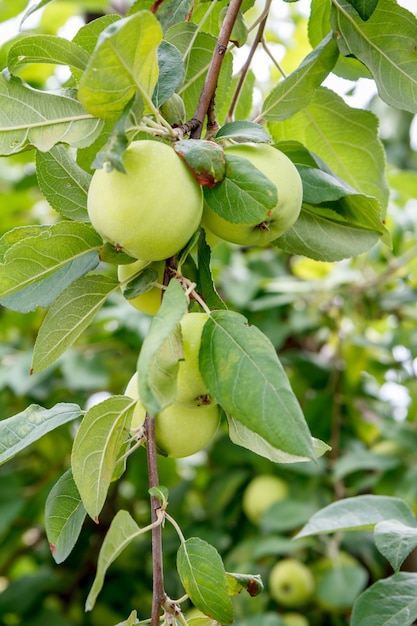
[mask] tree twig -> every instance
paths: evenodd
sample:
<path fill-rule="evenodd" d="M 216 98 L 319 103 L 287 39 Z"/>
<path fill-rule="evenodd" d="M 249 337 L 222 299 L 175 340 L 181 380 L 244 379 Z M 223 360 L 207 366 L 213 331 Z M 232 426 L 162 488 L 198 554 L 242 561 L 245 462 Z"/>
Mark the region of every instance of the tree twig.
<path fill-rule="evenodd" d="M 216 45 L 206 77 L 205 81 L 193 119 L 195 119 L 199 122 L 198 126 L 191 131 L 191 138 L 198 139 L 201 137 L 203 123 L 215 92 L 224 56 L 226 52 L 232 30 L 243 0 L 231 0 L 224 20 L 222 24 Z"/>
<path fill-rule="evenodd" d="M 262 41 L 267 18 L 268 20 L 269 11 L 272 0 L 267 0 L 263 16 L 259 23 L 258 29 L 250 50 L 248 57 L 240 72 L 239 80 L 232 99 L 226 119 L 229 122 L 233 120 L 234 111 L 235 109 L 242 89 L 254 55 L 258 46 Z"/>

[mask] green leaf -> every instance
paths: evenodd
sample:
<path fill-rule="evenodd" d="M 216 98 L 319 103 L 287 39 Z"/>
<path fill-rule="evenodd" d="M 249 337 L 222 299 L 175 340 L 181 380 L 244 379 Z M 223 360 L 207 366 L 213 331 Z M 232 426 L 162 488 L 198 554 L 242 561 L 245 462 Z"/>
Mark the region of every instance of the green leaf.
<path fill-rule="evenodd" d="M 225 154 L 226 160 L 226 171 L 224 180 L 212 188 L 204 187 L 204 198 L 208 205 L 219 215 L 230 222 L 244 224 L 257 224 L 267 219 L 269 211 L 277 205 L 277 188 L 273 182 L 247 159 L 235 155 Z"/>
<path fill-rule="evenodd" d="M 279 121 L 289 118 L 309 104 L 318 86 L 320 86 L 332 69 L 338 57 L 338 48 L 332 32 L 305 58 L 298 68 L 276 86 L 268 95 L 263 104 L 262 117 L 267 121 Z"/>
<path fill-rule="evenodd" d="M 348 0 L 334 0 L 332 4 L 331 20 L 334 30 L 339 33 L 338 42 L 342 55 L 354 55 L 370 70 L 376 82 L 380 97 L 392 106 L 415 113 L 417 112 L 417 68 L 415 50 L 415 44 L 417 37 L 417 21 L 413 14 L 400 6 L 393 0 L 380 0 L 372 14 L 366 22 L 361 19 Z"/>
<path fill-rule="evenodd" d="M 375 544 L 381 554 L 388 560 L 394 571 L 398 571 L 404 561 L 407 557 L 417 545 L 417 529 L 414 525 L 410 526 L 399 522 L 395 520 L 389 520 L 380 522 L 375 526 L 374 533 Z"/>
<path fill-rule="evenodd" d="M 183 78 L 184 70 L 181 54 L 175 46 L 163 40 L 158 47 L 158 64 L 159 70 L 158 81 L 155 87 L 152 98 L 155 105 L 159 108 L 176 90 Z"/>
<path fill-rule="evenodd" d="M 232 139 L 236 141 L 242 141 L 258 143 L 270 143 L 271 139 L 269 135 L 261 125 L 250 121 L 242 120 L 231 122 L 224 124 L 217 133 L 215 139 L 217 140 Z"/>
<path fill-rule="evenodd" d="M 183 99 L 186 109 L 186 119 L 191 119 L 194 114 L 204 83 L 206 74 L 211 62 L 217 39 L 208 33 L 202 32 L 196 33 L 197 26 L 189 22 L 182 22 L 173 26 L 166 32 L 165 40 L 173 44 L 181 53 L 184 65 L 187 69 L 182 86 L 177 91 Z M 224 56 L 216 90 L 216 101 L 221 103 L 227 100 L 232 77 L 232 69 L 233 61 L 232 56 L 228 51 Z"/>
<path fill-rule="evenodd" d="M 113 519 L 99 552 L 98 562 L 96 575 L 86 601 L 85 610 L 90 612 L 93 608 L 97 597 L 103 586 L 105 575 L 109 567 L 129 544 L 134 539 L 141 534 L 142 531 L 127 511 L 119 510 Z"/>
<path fill-rule="evenodd" d="M 89 221 L 87 210 L 87 198 L 88 190 L 91 179 L 91 175 L 77 165 L 63 145 L 57 145 L 46 153 L 36 152 L 36 172 L 39 186 L 46 199 L 54 210 L 61 214 L 64 218 L 79 221 Z"/>
<path fill-rule="evenodd" d="M 122 113 L 126 105 L 135 94 L 136 90 L 147 100 L 151 98 L 158 79 L 158 47 L 162 39 L 162 30 L 155 16 L 147 11 L 141 11 L 131 16 L 124 18 L 112 24 L 101 33 L 96 47 L 91 57 L 87 68 L 79 82 L 79 98 L 87 110 L 96 116 L 105 118 L 116 117 Z"/>
<path fill-rule="evenodd" d="M 222 148 L 212 141 L 188 139 L 178 141 L 174 146 L 175 151 L 179 154 L 200 184 L 205 187 L 212 188 L 224 179 L 226 172 L 226 157 Z"/>
<path fill-rule="evenodd" d="M 288 120 L 269 124 L 270 131 L 276 141 L 291 139 L 300 142 L 324 161 L 339 178 L 345 181 L 355 190 L 367 196 L 374 196 L 380 204 L 382 212 L 387 208 L 388 191 L 385 175 L 385 157 L 383 148 L 378 136 L 378 120 L 371 112 L 350 108 L 342 98 L 326 88 L 320 87 L 308 106 Z"/>
<path fill-rule="evenodd" d="M 376 231 L 351 225 L 343 220 L 333 209 L 320 208 L 320 212 L 316 207 L 305 205 L 302 210 L 295 224 L 283 235 L 274 241 L 273 244 L 290 254 L 296 254 L 303 255 L 318 261 L 336 261 L 355 256 L 372 248 L 380 240 L 380 234 Z"/>
<path fill-rule="evenodd" d="M 0 111 L 0 155 L 8 155 L 20 152 L 29 146 L 33 146 L 44 152 L 48 151 L 56 144 L 62 142 L 78 148 L 87 147 L 97 138 L 101 131 L 103 122 L 92 117 L 75 98 L 73 92 L 68 91 L 64 93 L 54 94 L 36 90 L 24 84 L 19 78 L 13 77 L 7 78 L 4 72 L 0 76 L 0 97 L 2 104 Z"/>
<path fill-rule="evenodd" d="M 90 517 L 97 522 L 99 514 L 104 504 L 117 462 L 120 455 L 120 451 L 126 438 L 135 405 L 135 401 L 125 396 L 112 396 L 90 408 L 86 413 L 77 432 L 73 445 L 71 461 L 73 476 L 86 510 Z"/>
<path fill-rule="evenodd" d="M 198 257 L 197 280 L 197 291 L 201 292 L 207 305 L 211 309 L 227 309 L 226 305 L 218 294 L 214 284 L 210 263 L 211 259 L 211 252 L 210 248 L 207 244 L 204 229 L 201 229 L 198 241 Z"/>
<path fill-rule="evenodd" d="M 98 265 L 98 249 L 101 239 L 90 225 L 63 221 L 46 228 L 38 234 L 34 230 L 31 236 L 26 236 L 26 231 L 18 231 L 24 236 L 6 251 L 3 264 L 0 265 L 1 302 L 6 306 L 21 311 L 33 310 L 37 306 L 48 306 L 65 287 Z"/>
<path fill-rule="evenodd" d="M 19 40 L 11 46 L 8 55 L 8 68 L 12 73 L 23 64 L 32 63 L 45 63 L 63 65 L 67 65 L 72 69 L 77 69 L 83 72 L 89 60 L 89 54 L 75 43 L 55 35 L 39 34 L 27 36 Z"/>
<path fill-rule="evenodd" d="M 330 22 L 331 4 L 325 1 L 319 0 L 311 0 L 309 20 L 308 21 L 308 37 L 312 47 L 316 47 L 327 36 L 329 32 L 333 30 Z M 347 79 L 356 81 L 360 78 L 373 78 L 368 69 L 357 59 L 353 57 L 344 57 L 340 54 L 332 72 Z"/>
<path fill-rule="evenodd" d="M 250 450 L 258 455 L 266 458 L 272 462 L 277 463 L 293 463 L 306 461 L 310 461 L 311 457 L 302 456 L 291 454 L 272 445 L 257 433 L 243 425 L 243 424 L 228 414 L 227 418 L 229 429 L 229 436 L 232 442 L 240 446 Z M 319 457 L 331 449 L 330 446 L 319 440 L 312 438 L 312 443 L 315 456 Z"/>
<path fill-rule="evenodd" d="M 336 557 L 332 563 L 332 567 L 319 576 L 315 594 L 319 603 L 325 606 L 332 607 L 333 611 L 345 611 L 350 610 L 355 600 L 367 585 L 369 576 L 368 572 L 363 566 L 358 563 L 344 563 L 341 558 L 339 563 Z"/>
<path fill-rule="evenodd" d="M 178 328 L 179 322 L 187 309 L 186 297 L 182 288 L 176 279 L 171 279 L 157 314 L 153 318 L 149 331 L 143 343 L 139 356 L 137 369 L 139 373 L 139 395 L 143 404 L 150 415 L 155 416 L 165 407 L 172 403 L 176 390 L 176 376 L 178 368 L 178 362 L 182 355 L 182 349 L 178 334 Z"/>
<path fill-rule="evenodd" d="M 50 410 L 38 405 L 31 405 L 21 412 L 12 417 L 0 421 L 0 464 L 10 459 L 22 450 L 56 428 L 68 422 L 76 419 L 80 417 L 82 413 L 80 407 L 74 404 L 58 403 Z"/>
<path fill-rule="evenodd" d="M 121 19 L 120 15 L 112 14 L 102 16 L 87 23 L 78 30 L 73 39 L 73 42 L 82 48 L 87 52 L 89 58 L 92 54 L 97 44 L 97 41 L 100 35 L 108 26 Z M 73 68 L 73 74 L 78 83 L 83 73 Z"/>
<path fill-rule="evenodd" d="M 206 615 L 223 624 L 229 624 L 233 622 L 233 608 L 228 594 L 225 570 L 220 556 L 215 548 L 198 537 L 193 537 L 182 543 L 177 554 L 177 565 L 178 573 L 185 590 L 193 604 Z"/>
<path fill-rule="evenodd" d="M 86 516 L 86 512 L 81 500 L 81 498 L 72 476 L 72 470 L 68 469 L 55 484 L 48 495 L 45 505 L 45 529 L 52 555 L 56 563 L 60 563 L 64 561 L 71 552 L 77 540 Z"/>
<path fill-rule="evenodd" d="M 32 364 L 33 372 L 38 372 L 49 366 L 71 346 L 74 342 L 88 326 L 109 295 L 120 287 L 117 280 L 103 275 L 89 275 L 76 280 L 59 295 L 48 311 L 40 328 L 35 344 Z"/>
<path fill-rule="evenodd" d="M 177 23 L 186 21 L 193 8 L 193 0 L 167 0 L 166 2 L 162 2 L 158 7 L 156 15 L 163 28 L 164 32 L 166 31 L 172 26 Z"/>
<path fill-rule="evenodd" d="M 213 311 L 203 328 L 200 352 L 200 367 L 203 380 L 209 390 L 226 412 L 250 430 L 258 434 L 274 447 L 292 455 L 306 457 L 310 459 L 314 457 L 311 437 L 302 412 L 273 346 L 265 335 L 256 326 L 248 326 L 244 317 L 232 311 Z"/>
<path fill-rule="evenodd" d="M 399 572 L 388 578 L 378 581 L 359 596 L 354 605 L 350 623 L 353 626 L 411 626 L 417 618 L 417 573 Z"/>
<path fill-rule="evenodd" d="M 356 10 L 359 14 L 362 20 L 368 20 L 371 16 L 377 6 L 379 0 L 347 0 Z"/>
<path fill-rule="evenodd" d="M 371 528 L 379 522 L 386 520 L 394 520 L 412 527 L 417 527 L 416 518 L 407 504 L 399 498 L 373 495 L 364 495 L 344 499 L 333 503 L 316 513 L 297 535 L 297 538 L 324 533 Z"/>

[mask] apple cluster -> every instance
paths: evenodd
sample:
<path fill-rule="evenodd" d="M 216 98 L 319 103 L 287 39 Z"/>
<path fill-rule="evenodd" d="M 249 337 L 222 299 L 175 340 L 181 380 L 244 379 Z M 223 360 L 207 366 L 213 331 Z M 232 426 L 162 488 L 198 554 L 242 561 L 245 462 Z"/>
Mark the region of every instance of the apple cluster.
<path fill-rule="evenodd" d="M 150 264 L 156 270 L 158 277 L 156 284 L 163 282 L 164 260 L 178 253 L 188 242 L 201 223 L 204 228 L 209 242 L 222 240 L 241 245 L 261 245 L 275 240 L 293 225 L 300 212 L 302 200 L 302 183 L 296 167 L 286 155 L 268 144 L 236 144 L 225 148 L 225 154 L 245 158 L 274 183 L 278 191 L 278 202 L 268 213 L 268 217 L 260 223 L 245 224 L 230 222 L 219 215 L 205 202 L 202 188 L 190 169 L 170 145 L 154 140 L 140 140 L 131 143 L 124 155 L 125 173 L 116 170 L 98 169 L 93 175 L 88 195 L 88 213 L 92 224 L 102 237 L 138 261 L 118 268 L 119 280 L 125 283 Z M 152 315 L 156 313 L 159 307 L 161 293 L 159 287 L 154 287 L 128 301 L 139 310 Z"/>
<path fill-rule="evenodd" d="M 207 319 L 208 314 L 195 312 L 185 314 L 180 322 L 182 338 L 183 358 L 179 363 L 176 394 L 174 402 L 155 416 L 155 431 L 157 448 L 163 455 L 175 458 L 181 458 L 191 455 L 205 447 L 213 437 L 218 427 L 220 416 L 220 408 L 216 401 L 209 393 L 201 377 L 198 363 L 202 329 Z M 146 411 L 140 399 L 138 375 L 136 371 L 130 380 L 124 394 L 137 401 L 131 423 L 131 433 L 135 434 L 145 421 Z"/>

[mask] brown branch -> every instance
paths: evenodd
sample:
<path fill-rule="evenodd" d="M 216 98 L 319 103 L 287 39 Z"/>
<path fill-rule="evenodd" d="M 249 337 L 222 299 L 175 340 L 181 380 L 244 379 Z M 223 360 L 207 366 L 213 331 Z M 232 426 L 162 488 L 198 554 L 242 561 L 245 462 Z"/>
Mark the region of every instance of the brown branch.
<path fill-rule="evenodd" d="M 151 622 L 151 626 L 159 626 L 161 606 L 165 598 L 163 570 L 162 531 L 162 525 L 160 524 L 152 528 L 152 550 L 153 572 L 153 592 Z M 157 463 L 157 457 L 155 437 L 155 420 L 147 414 L 145 422 L 145 426 L 147 435 L 147 452 L 148 470 L 149 486 L 154 487 L 159 485 L 159 479 Z M 151 507 L 151 522 L 156 521 L 158 517 L 157 512 L 161 505 L 160 500 L 153 496 L 150 497 Z"/>
<path fill-rule="evenodd" d="M 162 534 L 162 524 L 158 524 L 152 530 L 152 553 L 153 575 L 153 591 L 151 621 L 151 626 L 159 626 L 160 622 L 161 607 L 166 598 L 164 586 L 163 563 Z M 158 486 L 159 482 L 155 430 L 155 419 L 147 414 L 145 422 L 145 426 L 147 445 L 148 480 L 150 488 Z M 166 260 L 163 284 L 167 286 L 173 274 L 173 269 L 175 266 L 175 257 Z M 151 521 L 154 522 L 158 519 L 158 511 L 161 506 L 160 500 L 154 496 L 150 496 L 151 512 Z M 162 290 L 161 299 L 163 298 L 164 290 Z"/>
<path fill-rule="evenodd" d="M 262 42 L 265 27 L 268 17 L 271 0 L 268 0 L 264 11 L 264 15 L 260 22 L 255 38 L 253 42 L 247 59 L 240 72 L 240 77 L 233 96 L 226 119 L 229 122 L 233 120 L 234 111 L 235 109 L 242 89 L 254 55 L 258 46 Z"/>
<path fill-rule="evenodd" d="M 224 20 L 222 24 L 216 45 L 206 77 L 205 81 L 195 113 L 193 117 L 199 122 L 199 126 L 191 131 L 191 138 L 198 139 L 201 137 L 203 123 L 212 100 L 214 96 L 224 56 L 226 52 L 232 30 L 243 0 L 231 0 Z"/>

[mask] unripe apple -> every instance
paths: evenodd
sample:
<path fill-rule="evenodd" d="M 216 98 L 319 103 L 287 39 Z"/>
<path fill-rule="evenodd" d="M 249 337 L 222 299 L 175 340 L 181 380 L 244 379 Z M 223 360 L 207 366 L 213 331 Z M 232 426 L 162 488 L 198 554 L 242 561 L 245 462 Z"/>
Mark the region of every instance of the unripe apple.
<path fill-rule="evenodd" d="M 133 435 L 139 427 L 143 425 L 146 417 L 146 411 L 140 401 L 137 402 L 135 406 L 130 426 L 130 431 Z M 139 396 L 138 385 L 138 374 L 136 371 L 135 374 L 131 377 L 125 390 L 124 395 L 135 400 L 138 400 Z"/>
<path fill-rule="evenodd" d="M 263 515 L 274 503 L 284 499 L 288 496 L 288 484 L 282 479 L 276 476 L 267 474 L 262 474 L 252 479 L 247 486 L 243 494 L 242 507 L 244 512 L 248 518 L 253 524 L 258 525 Z"/>
<path fill-rule="evenodd" d="M 297 607 L 306 603 L 312 596 L 315 588 L 315 584 L 313 575 L 308 567 L 298 560 L 294 558 L 286 558 L 275 564 L 270 573 L 269 578 L 269 588 L 271 597 L 278 603 L 286 607 Z"/>
<path fill-rule="evenodd" d="M 220 408 L 216 403 L 206 406 L 202 405 L 189 408 L 173 403 L 156 416 L 155 423 L 156 442 L 159 450 L 168 457 L 181 458 L 189 456 L 203 449 L 212 439 L 218 427 L 220 416 Z"/>
<path fill-rule="evenodd" d="M 226 155 L 232 155 L 246 158 L 276 185 L 278 194 L 277 204 L 271 210 L 269 217 L 260 223 L 243 224 L 230 222 L 220 216 L 205 203 L 203 215 L 204 224 L 217 236 L 230 242 L 242 245 L 261 245 L 275 240 L 290 228 L 298 218 L 301 209 L 303 193 L 302 181 L 297 169 L 290 159 L 283 153 L 277 149 L 267 144 L 239 144 L 225 148 Z"/>
<path fill-rule="evenodd" d="M 202 404 L 186 407 L 175 402 L 163 410 L 155 418 L 155 427 L 156 443 L 159 450 L 164 455 L 175 458 L 180 458 L 188 456 L 204 448 L 212 438 L 217 430 L 220 419 L 220 407 L 214 403 L 206 405 Z M 146 412 L 139 398 L 138 383 L 138 373 L 136 372 L 129 381 L 124 394 L 137 401 L 130 427 L 132 434 L 144 423 Z"/>
<path fill-rule="evenodd" d="M 140 311 L 150 315 L 155 315 L 159 309 L 161 302 L 161 289 L 155 285 L 145 292 L 127 300 L 131 305 Z M 124 281 L 146 266 L 150 262 L 139 260 L 135 262 L 127 265 L 118 265 L 118 277 L 120 281 Z M 158 283 L 162 284 L 164 276 L 165 265 L 165 261 L 156 261 L 152 265 L 158 274 L 157 279 Z"/>
<path fill-rule="evenodd" d="M 282 622 L 284 626 L 309 626 L 309 622 L 307 618 L 303 615 L 297 612 L 289 612 L 282 616 Z"/>
<path fill-rule="evenodd" d="M 203 328 L 208 318 L 208 314 L 204 313 L 193 312 L 184 314 L 180 322 L 182 336 L 183 358 L 179 363 L 177 383 L 177 390 L 175 402 L 180 405 L 191 408 L 197 405 L 207 405 L 216 401 L 210 396 L 201 376 L 199 366 L 199 353 L 201 342 L 201 337 Z"/>
<path fill-rule="evenodd" d="M 154 140 L 139 140 L 131 143 L 125 153 L 123 161 L 126 173 L 115 170 L 108 171 L 104 169 L 96 170 L 92 178 L 88 194 L 88 212 L 92 225 L 103 238 L 120 247 L 132 257 L 146 261 L 156 261 L 165 259 L 174 255 L 185 246 L 199 225 L 201 219 L 203 202 L 201 187 L 183 161 L 170 146 Z"/>

